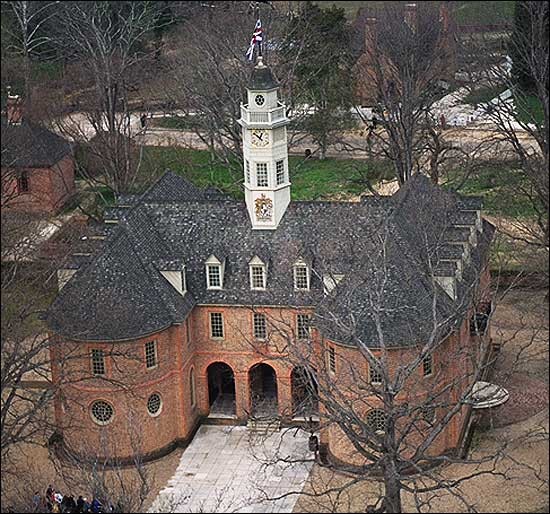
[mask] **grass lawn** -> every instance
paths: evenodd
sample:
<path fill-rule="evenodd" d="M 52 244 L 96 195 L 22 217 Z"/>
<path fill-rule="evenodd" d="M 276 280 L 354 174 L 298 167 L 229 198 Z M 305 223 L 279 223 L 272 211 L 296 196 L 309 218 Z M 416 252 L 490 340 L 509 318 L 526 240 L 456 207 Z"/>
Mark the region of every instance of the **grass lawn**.
<path fill-rule="evenodd" d="M 533 208 L 523 195 L 517 193 L 523 179 L 522 173 L 510 164 L 504 163 L 491 164 L 489 163 L 470 175 L 463 185 L 464 170 L 454 170 L 446 174 L 446 182 L 443 186 L 449 189 L 459 188 L 461 194 L 484 197 L 484 211 L 489 214 L 525 219 L 535 215 Z"/>
<path fill-rule="evenodd" d="M 341 160 L 327 158 L 323 161 L 293 156 L 288 159 L 292 184 L 292 200 L 312 200 L 333 198 L 360 194 L 366 187 L 359 181 L 365 176 L 375 182 L 384 177 L 389 177 L 389 166 L 384 163 L 372 163 L 353 159 Z M 224 164 L 212 160 L 209 153 L 205 151 L 166 147 L 145 147 L 142 169 L 143 182 L 150 182 L 152 177 L 157 177 L 167 169 L 185 177 L 200 187 L 215 186 L 237 198 L 243 198 L 241 186 L 242 176 L 239 163 L 235 163 L 232 171 Z"/>
<path fill-rule="evenodd" d="M 478 25 L 487 24 L 496 25 L 504 23 L 512 23 L 515 5 L 515 1 L 498 0 L 496 1 L 464 1 L 456 2 L 456 11 L 455 18 L 458 25 Z M 359 8 L 368 7 L 374 8 L 380 7 L 391 2 L 385 1 L 330 1 L 315 1 L 319 6 L 328 8 L 334 5 L 345 10 L 348 19 L 353 20 Z M 288 6 L 287 2 L 283 2 L 285 9 Z M 292 2 L 293 5 L 299 2 Z"/>
<path fill-rule="evenodd" d="M 516 96 L 515 101 L 517 109 L 517 115 L 519 120 L 525 123 L 531 123 L 542 124 L 544 120 L 544 114 L 542 102 L 535 95 L 522 95 L 520 96 Z"/>
<path fill-rule="evenodd" d="M 463 103 L 472 105 L 476 105 L 489 102 L 507 89 L 506 86 L 499 86 L 495 87 L 486 87 L 471 91 L 463 100 Z"/>

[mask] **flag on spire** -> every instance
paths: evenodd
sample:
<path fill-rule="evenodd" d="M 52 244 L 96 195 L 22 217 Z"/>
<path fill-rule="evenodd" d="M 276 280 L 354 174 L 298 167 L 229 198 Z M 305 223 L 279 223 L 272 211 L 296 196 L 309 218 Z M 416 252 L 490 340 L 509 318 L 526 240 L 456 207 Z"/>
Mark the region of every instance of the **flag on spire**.
<path fill-rule="evenodd" d="M 261 25 L 261 21 L 259 18 L 256 23 L 250 45 L 246 53 L 246 55 L 249 61 L 253 61 L 253 56 L 254 50 L 256 43 L 262 43 L 262 32 L 263 30 Z"/>

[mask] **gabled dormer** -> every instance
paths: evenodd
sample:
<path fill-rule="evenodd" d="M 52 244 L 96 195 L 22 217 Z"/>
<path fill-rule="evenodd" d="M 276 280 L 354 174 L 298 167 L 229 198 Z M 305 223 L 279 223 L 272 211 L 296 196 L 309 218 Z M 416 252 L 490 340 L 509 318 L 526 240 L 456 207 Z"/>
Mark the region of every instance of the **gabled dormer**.
<path fill-rule="evenodd" d="M 250 286 L 251 290 L 265 290 L 267 286 L 267 266 L 265 262 L 258 256 L 254 256 L 249 263 L 249 268 Z"/>
<path fill-rule="evenodd" d="M 219 259 L 213 254 L 205 261 L 206 281 L 206 285 L 207 289 L 216 289 L 218 290 L 223 289 L 223 285 L 225 264 L 225 258 L 223 261 Z"/>
<path fill-rule="evenodd" d="M 175 261 L 163 260 L 156 263 L 156 267 L 165 280 L 167 280 L 174 289 L 183 296 L 187 293 L 186 283 L 185 266 L 182 261 Z"/>
<path fill-rule="evenodd" d="M 309 264 L 301 257 L 295 261 L 293 265 L 293 277 L 294 289 L 297 291 L 310 291 L 311 273 L 311 268 Z"/>

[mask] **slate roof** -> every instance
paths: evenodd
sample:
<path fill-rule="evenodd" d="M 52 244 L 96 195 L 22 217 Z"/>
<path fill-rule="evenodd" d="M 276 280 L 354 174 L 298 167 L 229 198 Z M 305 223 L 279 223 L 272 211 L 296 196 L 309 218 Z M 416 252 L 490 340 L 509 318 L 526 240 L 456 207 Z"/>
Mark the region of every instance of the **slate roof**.
<path fill-rule="evenodd" d="M 169 171 L 130 208 L 121 209 L 112 234 L 105 242 L 103 252 L 78 271 L 62 290 L 48 311 L 47 322 L 54 331 L 76 340 L 115 340 L 136 338 L 184 320 L 195 304 L 315 307 L 316 324 L 326 336 L 349 345 L 360 340 L 373 347 L 379 346 L 376 323 L 380 322 L 388 345 L 400 346 L 413 344 L 429 336 L 432 325 L 432 298 L 437 295 L 437 318 L 441 320 L 441 337 L 460 323 L 470 303 L 478 272 L 488 253 L 494 227 L 487 222 L 459 283 L 457 300 L 453 301 L 440 287 L 432 282 L 428 261 L 444 269 L 450 262 L 437 259 L 453 259 L 462 254 L 446 242 L 453 237 L 468 238 L 471 229 L 452 227 L 462 206 L 460 197 L 434 186 L 423 176 L 416 176 L 391 198 L 371 197 L 361 202 L 291 202 L 277 230 L 252 230 L 245 204 L 219 195 L 214 197 Z M 212 254 L 225 264 L 223 291 L 206 289 L 205 262 Z M 257 254 L 267 265 L 267 291 L 252 291 L 249 282 L 249 262 Z M 294 291 L 292 265 L 301 257 L 312 267 L 310 292 Z M 183 297 L 162 276 L 158 270 L 180 269 L 185 264 L 187 292 Z M 324 294 L 322 277 L 328 274 L 344 274 L 345 278 L 331 294 Z M 381 315 L 374 317 L 375 306 Z"/>
<path fill-rule="evenodd" d="M 272 74 L 270 67 L 267 66 L 261 67 L 254 66 L 249 83 L 247 88 L 253 90 L 269 90 L 278 87 L 278 85 Z"/>
<path fill-rule="evenodd" d="M 8 168 L 47 168 L 54 165 L 71 152 L 71 145 L 67 140 L 44 127 L 25 120 L 20 124 L 16 125 L 8 124 L 3 116 L 1 122 L 1 166 Z"/>

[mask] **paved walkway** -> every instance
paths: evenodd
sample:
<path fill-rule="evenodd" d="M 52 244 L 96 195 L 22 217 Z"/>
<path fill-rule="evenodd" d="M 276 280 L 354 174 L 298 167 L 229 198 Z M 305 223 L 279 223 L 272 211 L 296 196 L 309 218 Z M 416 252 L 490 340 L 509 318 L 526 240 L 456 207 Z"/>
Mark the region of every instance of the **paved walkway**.
<path fill-rule="evenodd" d="M 290 492 L 301 492 L 312 468 L 312 454 L 308 449 L 308 433 L 301 430 L 282 430 L 267 437 L 261 437 L 252 433 L 245 427 L 235 427 L 202 425 L 190 445 L 184 452 L 175 474 L 169 481 L 167 487 L 161 490 L 149 512 L 292 512 L 298 497 L 295 493 L 278 500 L 269 500 Z M 307 462 L 281 462 L 282 459 L 292 460 L 311 459 Z"/>

